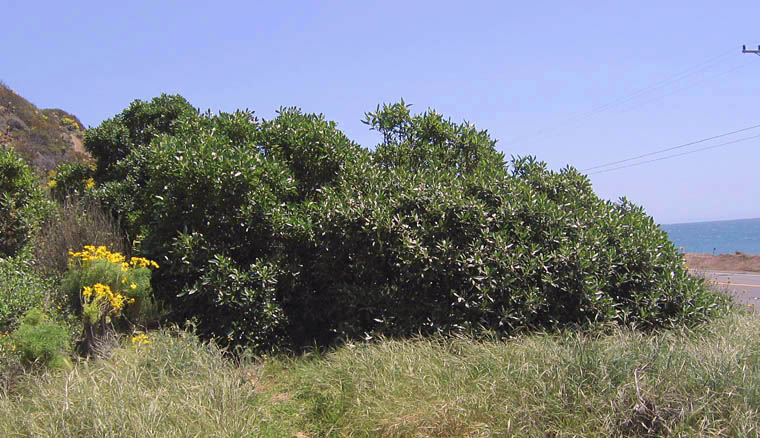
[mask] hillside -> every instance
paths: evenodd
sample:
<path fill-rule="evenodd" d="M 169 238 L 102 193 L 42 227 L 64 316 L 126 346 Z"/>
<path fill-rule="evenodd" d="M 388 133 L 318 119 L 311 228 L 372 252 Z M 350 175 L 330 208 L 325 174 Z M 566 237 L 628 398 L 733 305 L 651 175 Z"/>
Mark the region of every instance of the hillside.
<path fill-rule="evenodd" d="M 0 81 L 0 147 L 5 149 L 12 147 L 29 163 L 39 172 L 43 173 L 53 169 L 61 162 L 74 161 L 86 161 L 90 159 L 81 145 L 85 129 L 77 117 L 60 109 L 39 109 Z"/>

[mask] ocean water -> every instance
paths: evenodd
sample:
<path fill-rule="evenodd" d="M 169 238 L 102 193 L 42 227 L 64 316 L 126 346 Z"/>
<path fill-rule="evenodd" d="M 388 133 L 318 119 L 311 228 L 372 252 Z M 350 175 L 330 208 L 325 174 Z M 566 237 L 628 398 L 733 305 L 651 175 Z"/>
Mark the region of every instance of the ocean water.
<path fill-rule="evenodd" d="M 723 254 L 732 254 L 738 251 L 749 254 L 760 254 L 760 218 L 750 219 L 704 222 L 673 224 L 665 224 L 660 227 L 666 231 L 676 247 L 682 247 L 684 252 L 694 253 Z"/>

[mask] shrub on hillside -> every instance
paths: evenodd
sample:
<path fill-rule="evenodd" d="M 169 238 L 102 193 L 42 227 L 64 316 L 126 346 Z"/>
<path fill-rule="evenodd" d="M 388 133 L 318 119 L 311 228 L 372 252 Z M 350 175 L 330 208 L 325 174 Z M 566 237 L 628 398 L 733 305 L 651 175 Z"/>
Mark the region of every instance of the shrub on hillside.
<path fill-rule="evenodd" d="M 0 256 L 13 256 L 25 245 L 40 221 L 50 212 L 51 206 L 37 182 L 30 168 L 19 155 L 10 149 L 6 150 L 0 148 Z"/>
<path fill-rule="evenodd" d="M 172 132 L 151 140 L 130 137 L 127 155 L 114 160 L 115 173 L 124 177 L 99 186 L 98 195 L 124 217 L 130 234 L 141 233 L 144 255 L 163 262 L 153 286 L 180 319 L 195 317 L 201 334 L 264 348 L 290 344 L 305 345 L 375 332 L 394 335 L 481 328 L 507 332 L 523 327 L 550 327 L 599 321 L 615 321 L 653 327 L 700 321 L 723 303 L 698 280 L 687 275 L 680 254 L 644 210 L 623 200 L 615 204 L 598 199 L 587 178 L 570 167 L 554 173 L 530 156 L 506 162 L 487 133 L 469 124 L 455 124 L 433 111 L 413 116 L 403 102 L 368 112 L 365 123 L 382 134 L 383 142 L 372 152 L 359 148 L 322 117 L 284 108 L 273 121 L 258 122 L 249 112 L 187 117 L 172 124 Z"/>

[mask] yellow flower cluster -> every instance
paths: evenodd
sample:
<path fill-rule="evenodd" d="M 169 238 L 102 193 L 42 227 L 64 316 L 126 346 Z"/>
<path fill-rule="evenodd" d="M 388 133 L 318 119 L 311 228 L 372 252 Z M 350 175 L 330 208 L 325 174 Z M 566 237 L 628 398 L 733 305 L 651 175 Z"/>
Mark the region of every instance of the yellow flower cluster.
<path fill-rule="evenodd" d="M 85 286 L 82 291 L 83 301 L 88 304 L 106 302 L 111 306 L 109 313 L 120 313 L 126 304 L 130 304 L 134 302 L 134 297 L 128 300 L 125 296 L 119 293 L 114 293 L 109 286 L 99 283 L 97 283 L 91 287 Z"/>
<path fill-rule="evenodd" d="M 129 288 L 133 290 L 137 288 L 137 284 L 133 283 L 130 283 Z M 128 279 L 127 277 L 123 277 L 121 281 L 122 284 L 126 284 L 128 283 Z M 122 270 L 124 269 L 122 266 Z"/>
<path fill-rule="evenodd" d="M 139 257 L 132 257 L 128 263 L 125 257 L 119 253 L 113 253 L 109 251 L 106 246 L 85 245 L 83 251 L 75 252 L 71 249 L 69 249 L 70 260 L 79 259 L 83 262 L 87 262 L 102 259 L 109 261 L 109 262 L 122 265 L 122 270 L 125 271 L 130 268 L 157 268 L 160 266 L 154 261 Z"/>
<path fill-rule="evenodd" d="M 93 245 L 85 245 L 83 251 L 79 252 L 74 252 L 71 248 L 69 251 L 70 259 L 79 259 L 83 262 L 87 262 L 102 259 L 108 260 L 109 262 L 119 264 L 125 262 L 125 257 L 119 253 L 111 253 L 106 246 L 100 246 L 96 247 Z"/>
<path fill-rule="evenodd" d="M 142 333 L 140 334 L 132 337 L 131 340 L 132 344 L 136 347 L 140 345 L 144 345 L 152 343 L 151 342 L 151 341 L 146 334 Z"/>
<path fill-rule="evenodd" d="M 157 269 L 160 266 L 154 261 L 139 257 L 132 257 L 129 263 L 131 267 L 136 267 L 141 268 L 152 267 Z"/>

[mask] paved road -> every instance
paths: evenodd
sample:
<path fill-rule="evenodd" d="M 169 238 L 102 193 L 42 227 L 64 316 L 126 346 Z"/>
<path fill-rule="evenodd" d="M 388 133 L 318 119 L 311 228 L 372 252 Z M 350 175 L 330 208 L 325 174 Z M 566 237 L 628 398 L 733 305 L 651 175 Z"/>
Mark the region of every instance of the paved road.
<path fill-rule="evenodd" d="M 753 308 L 757 311 L 760 311 L 760 274 L 756 273 L 728 272 L 720 271 L 694 271 L 695 274 L 702 275 L 712 282 L 715 288 L 729 292 L 735 296 L 738 302 Z"/>

